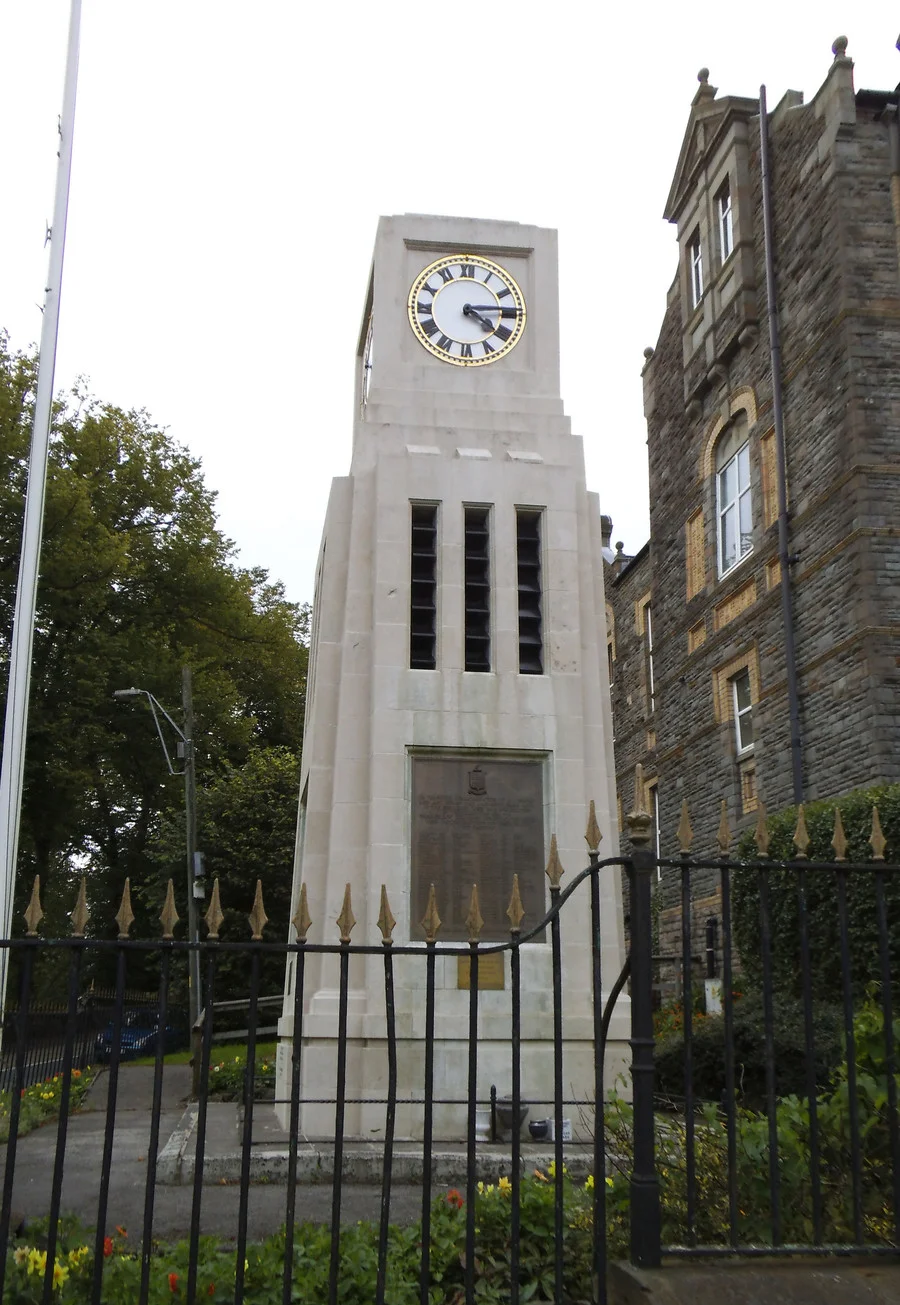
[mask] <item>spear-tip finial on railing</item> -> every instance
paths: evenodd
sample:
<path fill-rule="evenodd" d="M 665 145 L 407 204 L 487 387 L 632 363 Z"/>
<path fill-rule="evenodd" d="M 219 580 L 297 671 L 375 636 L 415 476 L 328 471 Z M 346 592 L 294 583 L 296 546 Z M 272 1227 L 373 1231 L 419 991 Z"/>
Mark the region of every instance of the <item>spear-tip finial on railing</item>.
<path fill-rule="evenodd" d="M 209 907 L 204 918 L 208 929 L 207 940 L 218 941 L 220 930 L 225 918 L 221 907 L 219 881 L 218 877 L 215 877 Z"/>
<path fill-rule="evenodd" d="M 297 936 L 298 941 L 305 943 L 307 939 L 307 935 L 312 922 L 308 908 L 307 889 L 304 881 L 300 889 L 298 905 L 292 920 Z"/>
<path fill-rule="evenodd" d="M 721 810 L 720 821 L 716 837 L 720 856 L 723 858 L 727 858 L 732 838 L 728 817 L 727 804 L 724 798 L 721 802 Z"/>
<path fill-rule="evenodd" d="M 693 838 L 693 831 L 690 819 L 687 800 L 683 798 L 679 823 L 676 831 L 676 835 L 679 845 L 679 849 L 682 855 L 689 855 Z"/>
<path fill-rule="evenodd" d="M 382 943 L 386 946 L 392 946 L 392 933 L 396 924 L 396 920 L 391 910 L 385 885 L 382 883 L 380 897 L 380 910 L 377 922 L 378 927 L 382 935 Z"/>
<path fill-rule="evenodd" d="M 36 938 L 38 925 L 43 917 L 43 913 L 40 901 L 40 878 L 36 874 L 29 902 L 24 914 L 27 927 L 26 936 Z"/>
<path fill-rule="evenodd" d="M 468 933 L 468 939 L 470 943 L 477 943 L 481 931 L 484 926 L 484 920 L 480 911 L 477 884 L 473 884 L 468 912 L 465 921 Z"/>
<path fill-rule="evenodd" d="M 754 835 L 757 851 L 758 858 L 768 858 L 770 838 L 767 822 L 766 808 L 763 802 L 758 803 L 758 815 Z"/>
<path fill-rule="evenodd" d="M 848 841 L 845 834 L 841 815 L 840 808 L 836 806 L 835 810 L 834 829 L 832 841 L 832 846 L 835 853 L 835 860 L 839 862 L 845 861 L 848 845 Z"/>
<path fill-rule="evenodd" d="M 263 937 L 263 931 L 268 919 L 264 907 L 261 879 L 257 879 L 254 899 L 252 908 L 247 920 L 251 927 L 251 938 L 255 941 L 261 941 Z"/>
<path fill-rule="evenodd" d="M 164 940 L 171 940 L 174 936 L 174 928 L 179 919 L 175 904 L 173 881 L 169 878 L 163 908 L 159 916 L 163 930 L 162 936 Z"/>
<path fill-rule="evenodd" d="M 351 932 L 356 923 L 356 919 L 353 914 L 351 900 L 351 884 L 346 882 L 341 911 L 336 921 L 340 932 L 340 942 L 349 944 Z"/>
<path fill-rule="evenodd" d="M 506 913 L 510 923 L 510 931 L 514 936 L 521 931 L 521 923 L 525 913 L 520 895 L 518 875 L 514 873 L 512 890 L 509 904 Z"/>
<path fill-rule="evenodd" d="M 86 877 L 82 876 L 74 910 L 69 914 L 72 922 L 72 936 L 77 937 L 84 937 L 87 923 L 91 917 L 88 907 L 86 891 Z"/>
<path fill-rule="evenodd" d="M 798 819 L 793 837 L 793 841 L 796 851 L 794 860 L 806 860 L 810 839 L 806 824 L 804 808 L 802 802 L 798 807 Z"/>
<path fill-rule="evenodd" d="M 436 935 L 442 923 L 437 909 L 434 883 L 430 887 L 426 910 L 421 923 L 427 942 L 433 944 L 436 940 Z"/>
<path fill-rule="evenodd" d="M 132 909 L 130 889 L 130 879 L 126 877 L 120 907 L 115 919 L 119 927 L 119 940 L 128 940 L 130 927 L 136 918 Z"/>
<path fill-rule="evenodd" d="M 589 853 L 593 855 L 597 854 L 602 837 L 602 833 L 600 829 L 596 818 L 595 803 L 591 798 L 589 806 L 589 814 L 587 828 L 584 836 L 588 847 Z"/>
<path fill-rule="evenodd" d="M 887 842 L 882 830 L 877 805 L 874 805 L 872 812 L 872 830 L 870 838 L 870 844 L 873 850 L 873 859 L 877 861 L 883 861 L 885 858 L 885 851 Z"/>
<path fill-rule="evenodd" d="M 634 793 L 634 809 L 626 815 L 625 820 L 628 830 L 628 835 L 632 844 L 639 849 L 648 847 L 651 840 L 653 821 L 652 817 L 645 807 L 645 786 L 643 766 L 639 762 L 635 768 Z"/>
<path fill-rule="evenodd" d="M 561 879 L 565 872 L 560 860 L 556 836 L 554 833 L 551 837 L 549 857 L 545 872 L 550 882 L 551 891 L 558 891 Z"/>

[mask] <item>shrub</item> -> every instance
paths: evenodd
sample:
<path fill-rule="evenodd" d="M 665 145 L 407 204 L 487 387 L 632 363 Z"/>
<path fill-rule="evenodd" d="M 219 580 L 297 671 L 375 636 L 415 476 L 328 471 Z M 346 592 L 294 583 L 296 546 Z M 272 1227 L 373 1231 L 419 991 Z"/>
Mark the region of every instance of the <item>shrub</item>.
<path fill-rule="evenodd" d="M 760 994 L 750 993 L 733 1003 L 733 1041 L 735 1056 L 735 1088 L 742 1105 L 760 1110 L 766 1103 L 765 1028 L 763 1001 Z M 807 1090 L 804 1011 L 802 1003 L 791 996 L 775 994 L 773 1027 L 777 1095 L 805 1094 Z M 693 1086 L 695 1098 L 721 1103 L 725 1089 L 725 1017 L 720 1015 L 693 1020 L 692 1033 Z M 816 1087 L 825 1088 L 843 1055 L 841 1008 L 817 1000 L 813 1004 L 813 1023 Z M 655 1051 L 657 1092 L 679 1100 L 685 1096 L 683 1031 L 675 1030 L 659 1040 Z"/>
<path fill-rule="evenodd" d="M 58 1116 L 62 1097 L 63 1074 L 54 1074 L 21 1090 L 18 1135 L 20 1137 Z M 78 1110 L 95 1075 L 89 1065 L 85 1070 L 73 1069 L 71 1073 L 69 1104 L 70 1111 Z M 6 1142 L 9 1135 L 10 1113 L 10 1091 L 2 1091 L 0 1095 L 0 1142 Z"/>
<path fill-rule="evenodd" d="M 888 844 L 886 855 L 895 860 L 900 852 L 900 784 L 874 789 L 858 790 L 838 799 L 814 803 L 804 808 L 810 840 L 808 859 L 831 862 L 835 807 L 840 808 L 850 862 L 871 862 L 872 850 L 869 844 L 873 807 L 877 804 L 882 828 Z M 806 877 L 812 989 L 819 998 L 836 1003 L 842 1000 L 840 941 L 835 875 L 811 870 Z M 773 972 L 776 991 L 802 996 L 797 872 L 773 870 L 768 871 Z M 869 981 L 881 973 L 876 910 L 875 876 L 865 870 L 851 874 L 848 886 L 848 927 L 854 992 L 859 996 Z M 733 925 L 745 986 L 762 986 L 762 953 L 759 908 L 759 877 L 755 868 L 732 873 Z M 770 835 L 769 855 L 773 861 L 790 860 L 796 854 L 792 841 L 797 819 L 796 807 L 769 817 L 766 824 Z M 885 895 L 888 920 L 900 918 L 900 875 L 886 875 Z M 894 983 L 900 983 L 900 931 L 893 929 L 888 937 Z M 741 838 L 737 854 L 744 859 L 756 859 L 756 847 L 750 832 Z"/>
<path fill-rule="evenodd" d="M 211 1098 L 227 1101 L 243 1101 L 247 1068 L 247 1052 L 244 1046 L 236 1049 L 213 1048 L 210 1065 L 208 1091 Z M 273 1100 L 275 1092 L 275 1067 L 274 1046 L 268 1044 L 257 1046 L 255 1059 L 254 1100 Z"/>

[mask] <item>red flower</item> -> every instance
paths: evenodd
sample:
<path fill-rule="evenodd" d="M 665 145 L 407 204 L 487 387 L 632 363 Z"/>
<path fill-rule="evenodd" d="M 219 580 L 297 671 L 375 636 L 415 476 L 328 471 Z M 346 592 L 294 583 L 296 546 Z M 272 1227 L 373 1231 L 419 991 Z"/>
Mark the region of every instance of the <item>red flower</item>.
<path fill-rule="evenodd" d="M 127 1231 L 125 1227 L 120 1225 L 116 1225 L 116 1230 L 119 1235 L 124 1238 L 127 1238 Z"/>
<path fill-rule="evenodd" d="M 210 1282 L 207 1289 L 207 1295 L 211 1297 L 215 1292 L 215 1284 L 212 1282 Z"/>
<path fill-rule="evenodd" d="M 168 1280 L 170 1292 L 174 1294 L 178 1289 L 178 1280 L 179 1282 L 178 1273 L 170 1272 L 168 1276 Z"/>
<path fill-rule="evenodd" d="M 448 1190 L 446 1198 L 448 1205 L 458 1209 L 463 1207 L 464 1201 L 460 1193 L 457 1189 L 453 1188 Z"/>
<path fill-rule="evenodd" d="M 112 1255 L 114 1247 L 113 1239 L 107 1235 L 104 1239 L 103 1250 L 104 1257 L 108 1257 Z"/>

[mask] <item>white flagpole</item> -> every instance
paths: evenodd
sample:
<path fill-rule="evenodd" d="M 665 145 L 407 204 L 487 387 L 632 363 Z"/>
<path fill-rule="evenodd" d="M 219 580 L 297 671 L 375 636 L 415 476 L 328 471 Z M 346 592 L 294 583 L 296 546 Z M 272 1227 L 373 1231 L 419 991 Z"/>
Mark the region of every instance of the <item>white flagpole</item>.
<path fill-rule="evenodd" d="M 10 939 L 19 835 L 30 680 L 50 430 L 73 140 L 82 0 L 71 0 L 70 18 L 54 209 L 50 238 L 49 270 L 44 302 L 38 376 L 12 639 L 0 780 L 0 938 Z M 0 1008 L 5 1012 L 9 949 L 0 949 Z"/>

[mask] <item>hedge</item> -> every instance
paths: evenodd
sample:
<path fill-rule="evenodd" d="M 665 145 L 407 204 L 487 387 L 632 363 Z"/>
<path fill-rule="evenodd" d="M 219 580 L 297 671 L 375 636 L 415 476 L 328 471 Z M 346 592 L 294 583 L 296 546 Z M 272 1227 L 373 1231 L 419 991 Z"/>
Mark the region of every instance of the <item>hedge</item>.
<path fill-rule="evenodd" d="M 765 1030 L 763 1002 L 760 994 L 748 994 L 733 1003 L 735 1083 L 738 1101 L 747 1108 L 761 1110 L 766 1104 Z M 803 1003 L 782 994 L 775 997 L 773 1028 L 776 1080 L 776 1093 L 780 1096 L 807 1094 L 807 1081 Z M 695 1099 L 722 1102 L 725 1091 L 725 1059 L 724 1016 L 695 1018 L 692 1030 L 692 1076 Z M 827 1086 L 843 1056 L 842 1013 L 839 1006 L 817 1001 L 813 1002 L 813 1027 L 816 1087 L 821 1090 Z M 684 1033 L 673 1033 L 658 1041 L 655 1054 L 656 1092 L 677 1100 L 684 1096 Z"/>
<path fill-rule="evenodd" d="M 803 808 L 810 840 L 807 856 L 810 861 L 833 861 L 834 810 L 839 807 L 848 844 L 847 861 L 872 864 L 871 831 L 873 806 L 877 805 L 881 826 L 887 842 L 886 858 L 896 861 L 900 852 L 900 784 L 855 791 L 840 798 L 813 803 Z M 817 998 L 827 1002 L 842 1002 L 842 980 L 836 875 L 825 871 L 809 871 L 806 876 L 812 990 Z M 802 995 L 798 909 L 798 876 L 796 871 L 768 871 L 774 991 L 798 997 Z M 852 871 L 847 878 L 848 928 L 854 996 L 859 997 L 870 983 L 881 981 L 881 966 L 877 926 L 875 875 L 868 871 Z M 762 963 L 758 872 L 750 868 L 733 872 L 732 887 L 734 941 L 739 952 L 743 988 L 762 988 Z M 896 994 L 900 987 L 900 874 L 888 872 L 884 877 L 892 982 Z M 792 841 L 797 821 L 797 808 L 790 808 L 768 818 L 769 858 L 774 861 L 792 860 L 797 854 Z M 738 858 L 754 861 L 758 855 L 752 832 L 746 833 L 738 844 Z"/>

